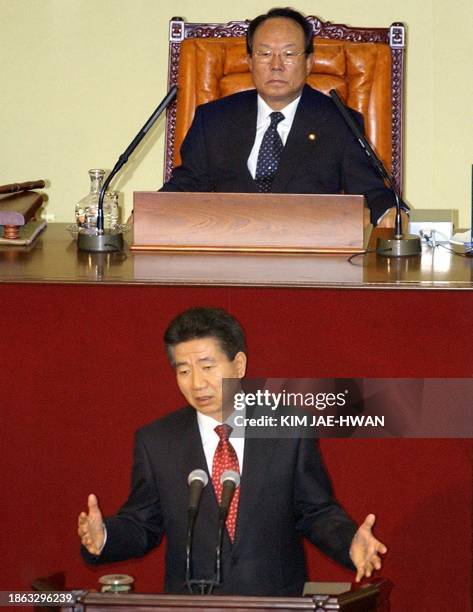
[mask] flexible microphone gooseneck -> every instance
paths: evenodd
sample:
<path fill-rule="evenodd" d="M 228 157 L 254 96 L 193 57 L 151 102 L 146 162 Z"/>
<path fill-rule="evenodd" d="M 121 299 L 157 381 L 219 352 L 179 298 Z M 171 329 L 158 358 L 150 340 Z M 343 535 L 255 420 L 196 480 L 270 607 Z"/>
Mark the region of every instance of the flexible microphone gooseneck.
<path fill-rule="evenodd" d="M 221 583 L 221 565 L 223 541 L 223 536 L 225 527 L 225 523 L 234 494 L 240 483 L 240 475 L 236 472 L 232 470 L 227 470 L 221 474 L 221 483 L 223 487 L 222 492 L 222 497 L 219 506 L 218 537 L 217 542 L 215 562 L 215 582 L 217 585 Z M 213 592 L 211 588 L 210 593 Z"/>
<path fill-rule="evenodd" d="M 384 239 L 378 238 L 376 251 L 378 255 L 390 257 L 398 257 L 412 255 L 417 255 L 421 253 L 421 245 L 419 236 L 408 235 L 403 235 L 402 230 L 401 211 L 402 205 L 407 206 L 402 201 L 393 178 L 384 165 L 382 161 L 377 155 L 345 105 L 336 90 L 332 89 L 329 93 L 336 106 L 355 138 L 373 166 L 392 191 L 396 202 L 396 210 L 394 234 L 394 239 Z"/>
<path fill-rule="evenodd" d="M 190 593 L 193 594 L 192 583 L 191 557 L 192 555 L 192 546 L 194 527 L 202 492 L 209 480 L 207 473 L 201 469 L 196 469 L 191 472 L 188 477 L 189 490 L 188 513 L 186 547 L 186 568 L 185 577 L 187 586 Z"/>
<path fill-rule="evenodd" d="M 111 251 L 122 250 L 123 246 L 123 236 L 121 232 L 110 233 L 108 230 L 104 230 L 104 222 L 103 203 L 105 194 L 112 180 L 122 167 L 128 161 L 129 157 L 149 131 L 159 117 L 177 95 L 177 86 L 174 84 L 161 102 L 127 148 L 120 156 L 112 171 L 105 181 L 100 193 L 99 198 L 97 216 L 97 234 L 93 235 L 78 232 L 78 250 L 97 252 L 107 252 Z"/>

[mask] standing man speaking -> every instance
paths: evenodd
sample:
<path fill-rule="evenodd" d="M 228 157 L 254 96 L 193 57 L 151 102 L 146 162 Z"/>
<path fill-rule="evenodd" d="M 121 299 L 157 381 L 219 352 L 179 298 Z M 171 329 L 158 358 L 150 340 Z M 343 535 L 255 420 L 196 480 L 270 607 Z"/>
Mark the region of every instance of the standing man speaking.
<path fill-rule="evenodd" d="M 218 521 L 218 504 L 221 494 L 218 475 L 228 467 L 241 474 L 241 484 L 230 508 L 223 541 L 222 584 L 213 591 L 218 594 L 299 596 L 307 576 L 302 541 L 304 536 L 336 561 L 357 571 L 357 581 L 381 567 L 381 556 L 387 548 L 372 535 L 375 515 L 368 515 L 359 529 L 333 498 L 330 483 L 315 441 L 309 438 L 249 438 L 232 436 L 232 428 L 225 422 L 222 407 L 222 381 L 229 378 L 242 379 L 246 371 L 247 356 L 244 332 L 236 319 L 220 308 L 193 308 L 182 313 L 171 322 L 164 336 L 170 362 L 174 369 L 178 386 L 189 405 L 140 429 L 136 434 L 132 484 L 128 500 L 116 515 L 103 519 L 95 494 L 88 495 L 88 511 L 79 514 L 78 529 L 86 561 L 96 564 L 119 561 L 144 555 L 160 543 L 165 534 L 167 539 L 165 582 L 165 592 L 185 593 L 186 543 L 188 492 L 187 477 L 195 468 L 206 471 L 210 481 L 203 491 L 195 524 L 192 561 L 195 579 L 213 578 Z"/>
<path fill-rule="evenodd" d="M 394 216 L 395 197 L 372 167 L 331 99 L 305 84 L 313 64 L 313 27 L 302 14 L 287 8 L 277 8 L 252 20 L 247 31 L 247 58 L 255 89 L 234 94 L 197 107 L 193 122 L 181 147 L 182 164 L 174 169 L 171 179 L 162 187 L 162 191 L 241 192 L 261 192 L 307 194 L 360 194 L 366 197 L 372 223 L 386 225 Z M 362 125 L 362 116 L 353 111 L 354 116 Z"/>

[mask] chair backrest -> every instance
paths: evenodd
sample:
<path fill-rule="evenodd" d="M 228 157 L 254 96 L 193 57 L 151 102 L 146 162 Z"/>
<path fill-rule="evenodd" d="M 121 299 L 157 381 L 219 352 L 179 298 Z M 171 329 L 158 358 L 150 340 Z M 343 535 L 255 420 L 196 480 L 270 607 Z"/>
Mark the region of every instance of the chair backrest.
<path fill-rule="evenodd" d="M 363 114 L 367 135 L 376 151 L 393 175 L 398 188 L 402 188 L 402 144 L 403 78 L 405 31 L 403 24 L 395 23 L 388 28 L 352 28 L 345 25 L 323 22 L 316 17 L 307 17 L 314 30 L 315 61 L 307 83 L 326 94 L 334 87 L 348 105 Z M 173 167 L 180 163 L 180 146 L 191 124 L 196 106 L 253 87 L 246 57 L 245 36 L 249 21 L 223 24 L 207 24 L 187 23 L 178 17 L 171 19 L 169 32 L 170 44 L 168 85 L 178 84 L 179 90 L 177 101 L 168 111 L 166 130 L 165 181 L 170 178 Z"/>

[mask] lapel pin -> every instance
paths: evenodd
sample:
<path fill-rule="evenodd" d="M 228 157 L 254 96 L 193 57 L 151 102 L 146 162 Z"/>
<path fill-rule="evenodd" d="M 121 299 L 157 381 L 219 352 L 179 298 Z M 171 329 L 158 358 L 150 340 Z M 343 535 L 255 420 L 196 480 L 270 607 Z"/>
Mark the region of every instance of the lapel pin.
<path fill-rule="evenodd" d="M 316 140 L 316 134 L 314 133 L 309 133 L 308 138 L 312 142 Z"/>

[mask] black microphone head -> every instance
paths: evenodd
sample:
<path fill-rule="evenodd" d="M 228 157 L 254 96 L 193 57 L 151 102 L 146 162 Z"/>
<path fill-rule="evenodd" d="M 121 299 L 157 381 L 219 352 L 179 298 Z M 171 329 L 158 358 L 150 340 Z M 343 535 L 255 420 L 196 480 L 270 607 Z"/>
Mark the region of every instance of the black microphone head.
<path fill-rule="evenodd" d="M 191 472 L 190 473 L 188 477 L 188 484 L 191 485 L 195 480 L 199 480 L 202 482 L 202 486 L 205 487 L 208 483 L 209 479 L 207 474 L 204 470 L 200 469 L 196 469 Z"/>
<path fill-rule="evenodd" d="M 240 484 L 240 475 L 235 471 L 231 470 L 227 470 L 223 472 L 221 476 L 220 481 L 222 485 L 227 481 L 232 481 L 236 489 Z"/>

